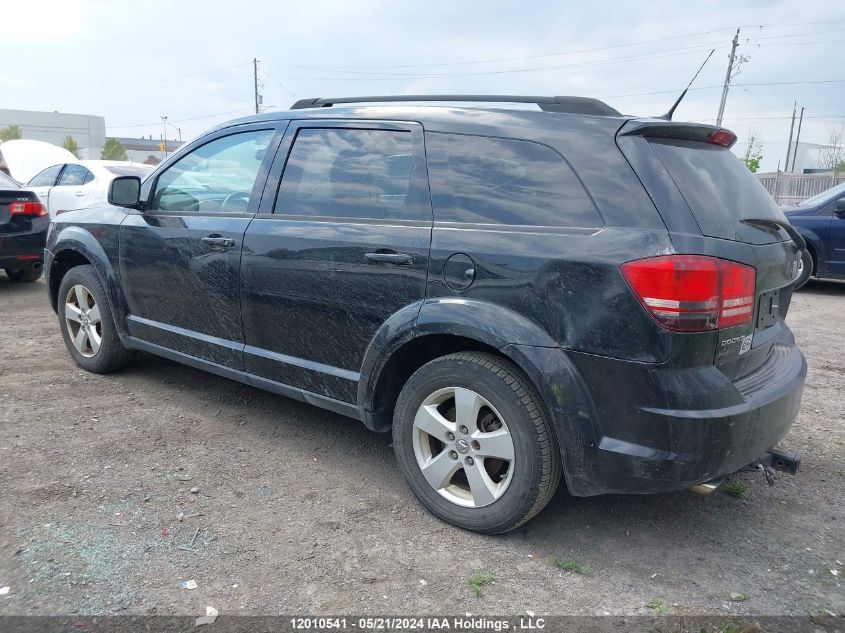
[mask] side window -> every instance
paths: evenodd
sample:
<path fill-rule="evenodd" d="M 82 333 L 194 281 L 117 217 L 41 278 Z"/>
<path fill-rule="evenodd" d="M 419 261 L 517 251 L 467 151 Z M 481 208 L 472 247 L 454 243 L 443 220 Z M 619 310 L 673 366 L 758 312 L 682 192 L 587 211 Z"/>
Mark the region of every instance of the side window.
<path fill-rule="evenodd" d="M 30 187 L 53 186 L 63 166 L 64 165 L 56 165 L 47 168 L 32 178 L 26 185 Z"/>
<path fill-rule="evenodd" d="M 153 210 L 212 213 L 227 212 L 246 212 L 254 185 L 268 147 L 274 135 L 273 129 L 237 133 L 216 139 L 193 150 L 163 172 L 158 178 L 149 208 Z"/>
<path fill-rule="evenodd" d="M 551 148 L 534 142 L 463 135 L 426 132 L 426 151 L 435 221 L 486 224 L 567 227 L 601 227 L 603 221 L 583 186 L 567 163 Z"/>
<path fill-rule="evenodd" d="M 408 218 L 413 201 L 411 194 L 414 163 L 412 134 L 406 131 L 349 129 L 342 128 L 330 129 L 302 128 L 298 132 L 286 163 L 275 206 L 275 213 L 293 215 L 331 216 L 346 218 L 393 219 Z"/>
<path fill-rule="evenodd" d="M 75 164 L 68 164 L 62 173 L 58 183 L 59 186 L 79 186 L 84 184 L 93 180 L 93 175 L 88 169 L 81 165 Z"/>

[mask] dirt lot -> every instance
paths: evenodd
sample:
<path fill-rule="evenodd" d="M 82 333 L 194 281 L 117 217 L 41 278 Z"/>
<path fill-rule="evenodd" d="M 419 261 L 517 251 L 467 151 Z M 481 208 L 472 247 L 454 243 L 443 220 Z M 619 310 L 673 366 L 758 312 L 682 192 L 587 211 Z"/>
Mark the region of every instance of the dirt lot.
<path fill-rule="evenodd" d="M 642 497 L 570 498 L 561 491 L 551 505 L 524 528 L 502 537 L 482 537 L 442 524 L 418 506 L 398 474 L 388 436 L 370 433 L 354 421 L 147 355 L 128 371 L 108 376 L 89 375 L 72 364 L 65 350 L 42 283 L 13 285 L 0 275 L 0 587 L 11 587 L 0 599 L 0 614 L 200 614 L 211 604 L 223 614 L 357 614 L 490 613 L 645 614 L 660 604 L 674 614 L 803 614 L 845 610 L 841 581 L 845 575 L 845 478 L 845 342 L 845 284 L 813 283 L 795 297 L 789 319 L 811 367 L 800 417 L 782 446 L 802 453 L 804 464 L 796 479 L 783 474 L 773 488 L 758 473 L 743 473 L 744 497 L 734 497 L 721 490 L 706 498 L 688 492 Z M 476 598 L 468 579 L 482 567 L 496 577 Z M 553 556 L 576 560 L 590 569 L 587 575 L 560 570 L 549 561 Z M 197 582 L 195 591 L 179 588 L 186 578 Z M 749 595 L 746 601 L 731 601 L 731 593 Z"/>

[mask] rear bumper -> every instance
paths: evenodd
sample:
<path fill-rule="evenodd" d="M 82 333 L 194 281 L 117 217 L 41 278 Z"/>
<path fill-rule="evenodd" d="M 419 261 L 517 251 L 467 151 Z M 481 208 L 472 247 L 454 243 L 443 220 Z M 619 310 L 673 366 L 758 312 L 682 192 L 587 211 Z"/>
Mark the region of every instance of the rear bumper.
<path fill-rule="evenodd" d="M 43 264 L 44 250 L 46 239 L 46 229 L 34 232 L 8 235 L 0 234 L 0 268 L 17 269 L 27 269 L 35 267 L 39 267 Z"/>
<path fill-rule="evenodd" d="M 576 354 L 570 354 L 586 384 L 594 409 L 589 445 L 585 447 L 578 472 L 567 472 L 567 482 L 573 495 L 584 496 L 606 493 L 653 493 L 682 489 L 730 474 L 757 460 L 785 436 L 798 414 L 806 375 L 806 361 L 786 328 L 783 337 L 773 346 L 768 359 L 758 370 L 743 379 L 732 382 L 714 366 L 686 369 L 649 365 Z"/>

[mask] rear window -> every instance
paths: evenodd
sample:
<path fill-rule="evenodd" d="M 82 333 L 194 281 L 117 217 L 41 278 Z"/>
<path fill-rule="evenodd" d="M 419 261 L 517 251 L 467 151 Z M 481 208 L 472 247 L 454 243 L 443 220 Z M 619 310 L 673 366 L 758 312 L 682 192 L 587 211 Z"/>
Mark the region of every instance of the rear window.
<path fill-rule="evenodd" d="M 556 152 L 547 146 L 534 142 L 476 136 L 428 132 L 426 136 L 426 151 L 435 221 L 446 222 L 527 226 L 574 227 L 596 228 L 603 225 L 603 221 L 581 183 L 566 161 Z"/>
<path fill-rule="evenodd" d="M 648 139 L 651 146 L 673 179 L 685 199 L 703 234 L 707 236 L 756 243 L 769 243 L 776 239 L 771 231 L 764 230 L 741 223 L 742 218 L 787 220 L 773 199 L 748 169 L 729 149 L 700 142 L 664 139 Z M 781 240 L 789 239 L 787 235 L 781 231 Z"/>

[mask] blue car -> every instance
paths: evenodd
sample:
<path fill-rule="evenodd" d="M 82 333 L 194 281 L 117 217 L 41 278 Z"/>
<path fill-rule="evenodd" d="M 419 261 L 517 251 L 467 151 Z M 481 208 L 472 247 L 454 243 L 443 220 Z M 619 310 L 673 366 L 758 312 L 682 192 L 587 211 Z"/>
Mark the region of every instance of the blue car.
<path fill-rule="evenodd" d="M 796 287 L 800 288 L 812 277 L 823 279 L 845 279 L 845 182 L 800 203 L 797 207 L 784 207 L 784 212 L 788 220 L 804 238 L 807 244 L 807 251 L 803 257 Z"/>

